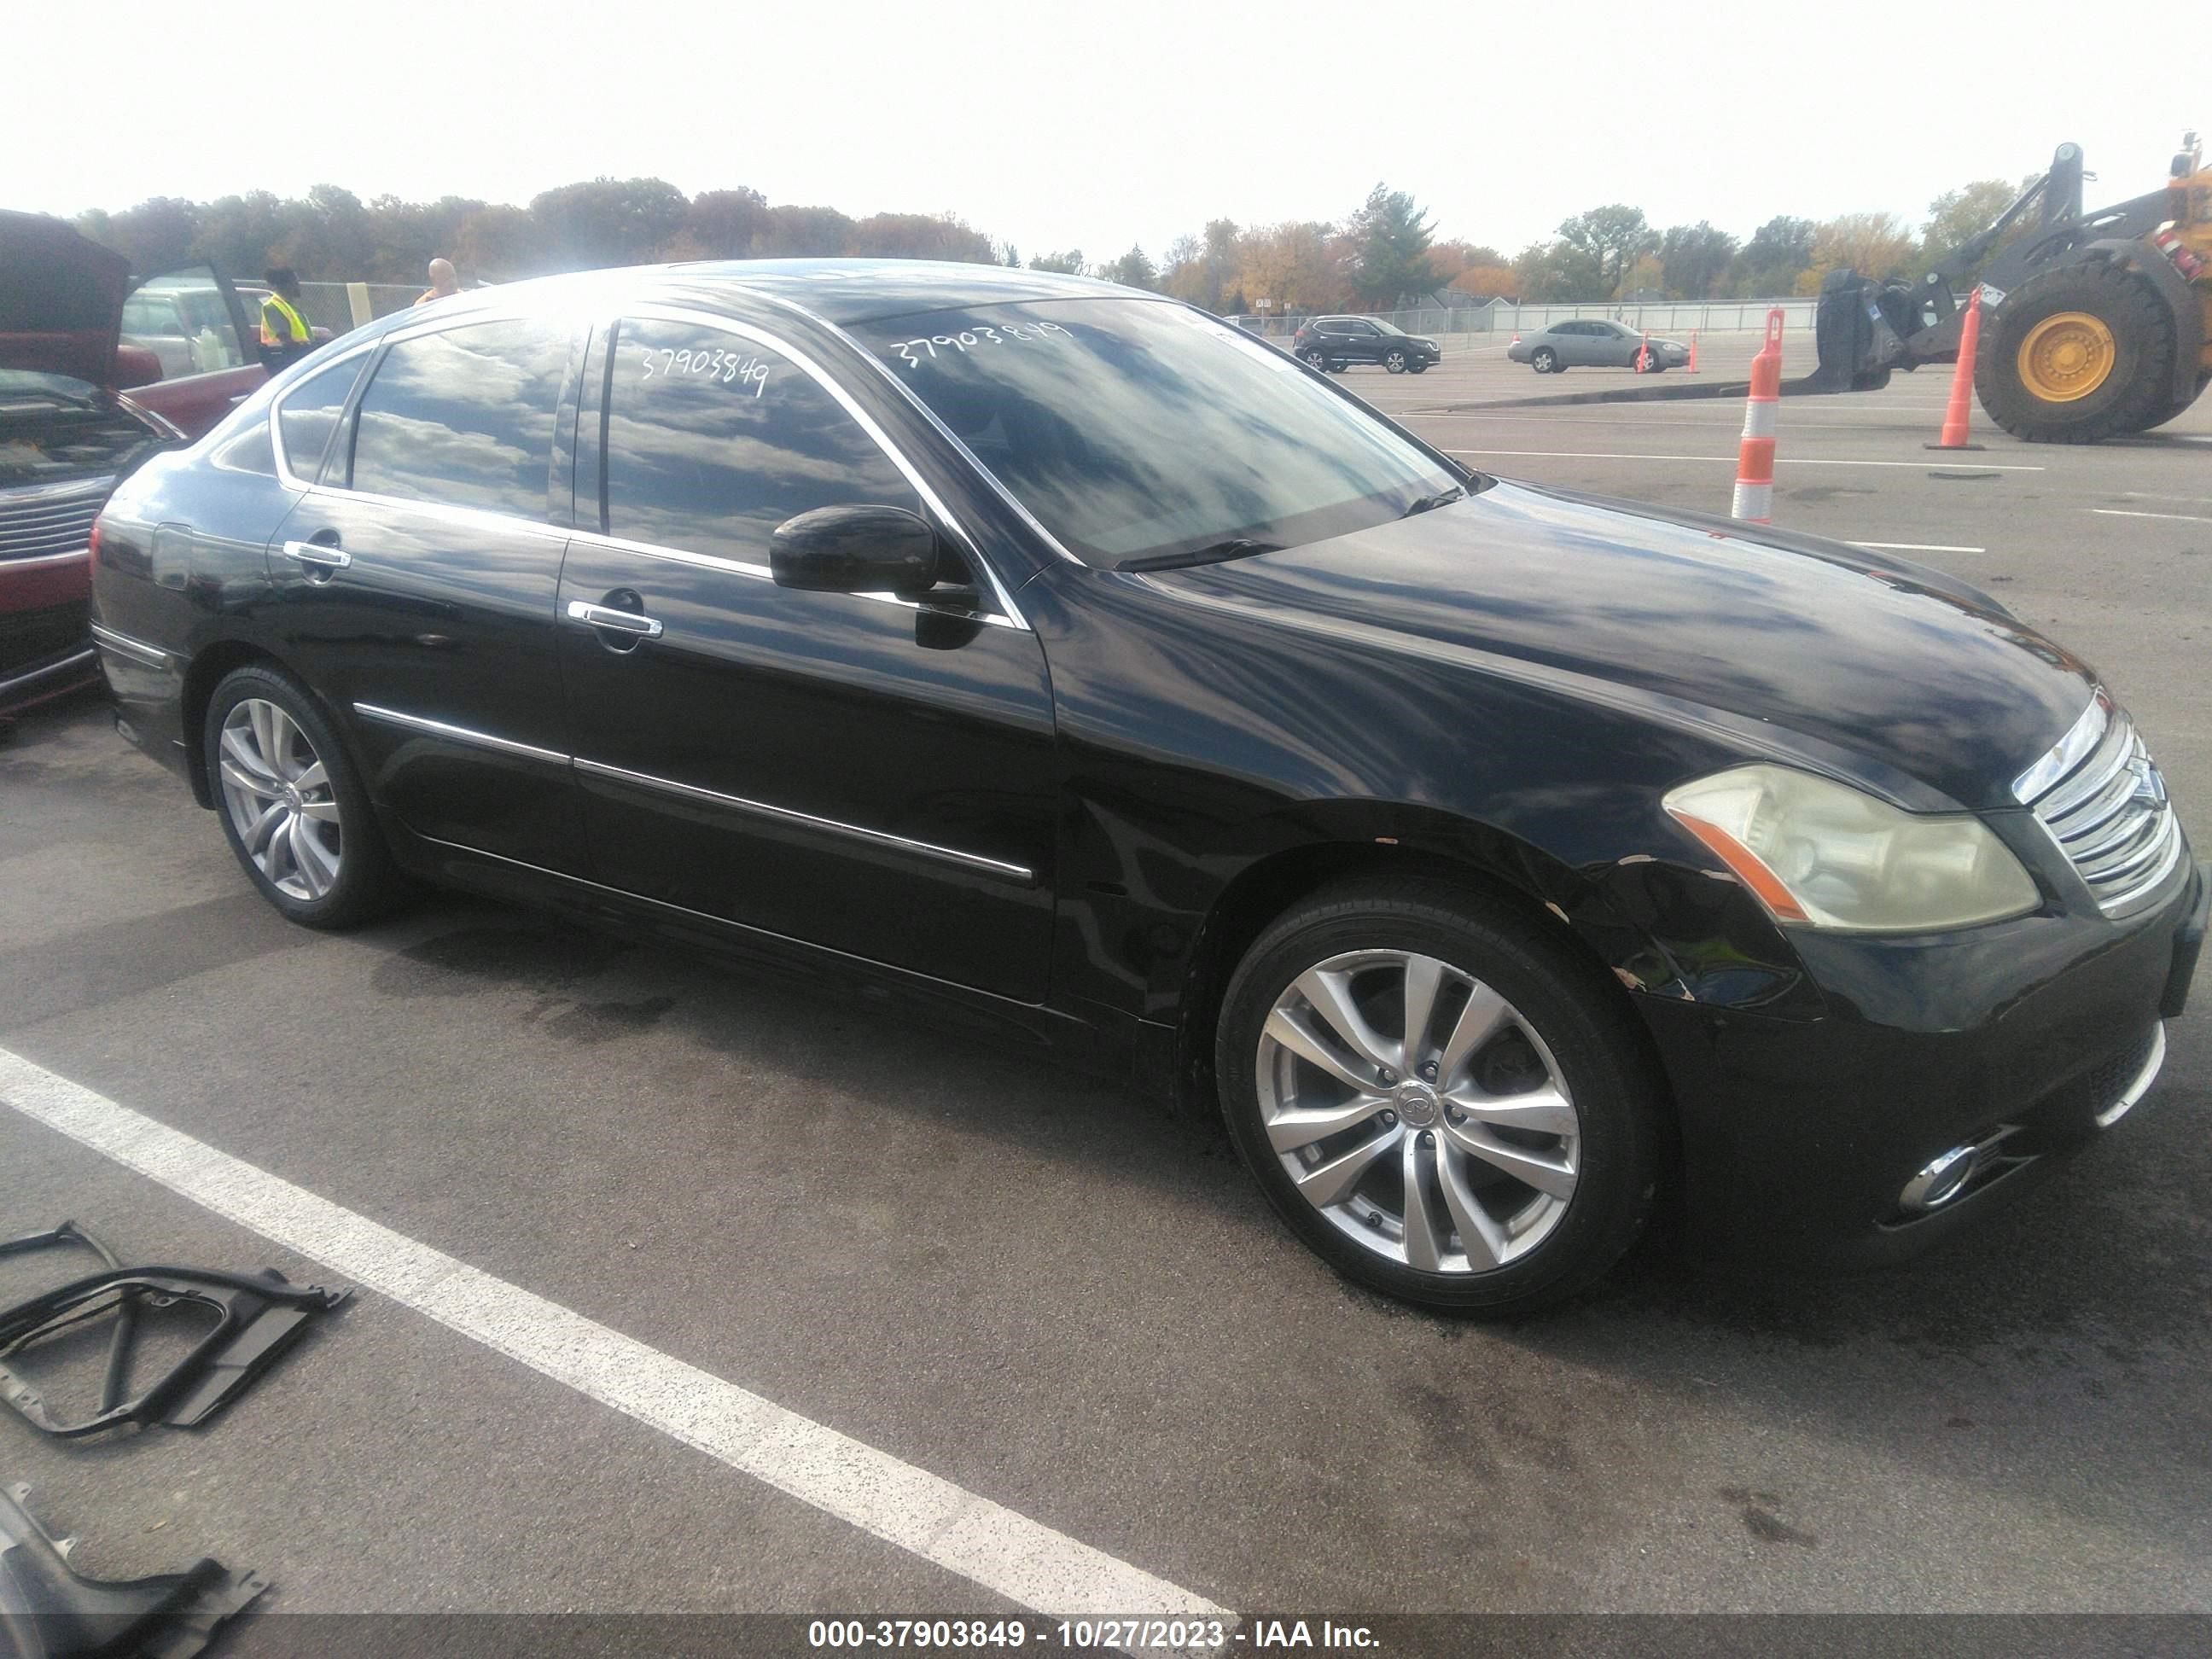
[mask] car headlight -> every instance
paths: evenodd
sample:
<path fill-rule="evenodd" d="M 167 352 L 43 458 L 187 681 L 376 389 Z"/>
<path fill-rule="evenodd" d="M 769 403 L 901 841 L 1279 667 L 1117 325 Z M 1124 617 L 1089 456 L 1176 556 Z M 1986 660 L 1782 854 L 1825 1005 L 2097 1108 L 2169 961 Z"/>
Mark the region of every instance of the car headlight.
<path fill-rule="evenodd" d="M 2033 910 L 2041 901 L 2035 884 L 2008 848 L 1971 814 L 1927 816 L 1908 813 L 1842 783 L 1780 766 L 1753 763 L 1680 786 L 1662 797 L 1665 809 L 1730 868 L 1784 924 L 1840 932 L 1896 933 L 1940 931 L 2002 920 Z"/>

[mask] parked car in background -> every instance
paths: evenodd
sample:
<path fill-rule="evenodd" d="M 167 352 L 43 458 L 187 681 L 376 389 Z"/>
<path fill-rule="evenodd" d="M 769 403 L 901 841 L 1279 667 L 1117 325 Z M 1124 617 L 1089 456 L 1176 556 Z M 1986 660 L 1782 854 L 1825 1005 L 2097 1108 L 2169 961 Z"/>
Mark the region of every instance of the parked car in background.
<path fill-rule="evenodd" d="M 122 394 L 124 388 L 160 380 L 164 369 L 153 350 L 118 344 L 118 325 L 130 287 L 127 263 L 51 217 L 0 212 L 0 714 L 58 696 L 95 680 L 98 670 L 88 628 L 89 532 L 111 489 L 145 459 L 180 435 L 173 424 Z"/>
<path fill-rule="evenodd" d="M 1301 325 L 1291 340 L 1294 354 L 1316 367 L 1332 373 L 1354 363 L 1376 363 L 1393 374 L 1421 374 L 1441 359 L 1440 348 L 1433 339 L 1408 335 L 1381 318 L 1347 315 L 1317 317 Z"/>
<path fill-rule="evenodd" d="M 1508 360 L 1529 364 L 1538 374 L 1553 374 L 1575 367 L 1634 368 L 1638 353 L 1647 344 L 1644 332 L 1620 321 L 1601 319 L 1578 319 L 1554 323 L 1508 346 Z M 1651 335 L 1646 372 L 1657 372 L 1687 363 L 1689 354 L 1687 344 L 1669 338 Z"/>
<path fill-rule="evenodd" d="M 2192 975 L 2211 900 L 2143 738 L 2087 666 L 1975 588 L 1902 560 L 1776 529 L 1517 483 L 1472 471 L 1243 332 L 1168 298 L 1042 272 L 912 262 L 754 261 L 545 278 L 386 319 L 295 365 L 191 450 L 152 458 L 100 517 L 94 622 L 122 734 L 185 780 L 265 900 L 303 926 L 358 924 L 413 876 L 632 924 L 854 991 L 854 1018 L 892 999 L 1217 1103 L 1254 1176 L 1297 1237 L 1366 1285 L 1435 1305 L 1504 1314 L 1553 1302 L 1603 1273 L 1662 1208 L 1741 1262 L 1890 1262 L 1972 1224 L 2145 1098 Z M 1009 1237 L 1056 1224 L 1043 1212 L 1008 1216 Z"/>

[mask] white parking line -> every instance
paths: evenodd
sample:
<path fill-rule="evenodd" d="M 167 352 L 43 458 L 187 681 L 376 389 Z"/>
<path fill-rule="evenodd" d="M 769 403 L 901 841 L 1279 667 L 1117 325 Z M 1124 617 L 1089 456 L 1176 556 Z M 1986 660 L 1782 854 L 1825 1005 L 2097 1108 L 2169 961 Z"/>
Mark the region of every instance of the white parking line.
<path fill-rule="evenodd" d="M 1980 554 L 1987 551 L 1986 548 L 1977 546 L 1875 543 L 1866 541 L 1850 541 L 1845 544 L 1863 549 L 1876 550 L 1899 550 L 1971 554 Z"/>
<path fill-rule="evenodd" d="M 2124 516 L 2131 518 L 2204 523 L 2212 523 L 2212 517 L 2198 515 L 2118 509 L 2085 509 L 2093 514 L 2108 516 Z"/>
<path fill-rule="evenodd" d="M 1456 455 L 1531 458 L 1595 459 L 1635 461 L 1660 461 L 1731 464 L 1738 459 L 1735 455 L 1714 456 L 1587 452 L 1541 452 L 1486 449 L 1447 449 L 1443 453 Z M 1911 468 L 1926 471 L 1942 469 L 1946 464 L 1938 459 L 1922 461 L 1777 457 L 1776 465 L 1791 465 Z M 2046 470 L 2040 465 L 1972 463 L 1958 462 L 1950 465 L 1978 471 L 2026 471 Z"/>
<path fill-rule="evenodd" d="M 374 1222 L 0 1048 L 0 1098 L 11 1108 L 206 1208 L 815 1507 L 1027 1608 L 1051 1615 L 1156 1613 L 1226 1619 L 1230 1614 L 1197 1595 Z"/>

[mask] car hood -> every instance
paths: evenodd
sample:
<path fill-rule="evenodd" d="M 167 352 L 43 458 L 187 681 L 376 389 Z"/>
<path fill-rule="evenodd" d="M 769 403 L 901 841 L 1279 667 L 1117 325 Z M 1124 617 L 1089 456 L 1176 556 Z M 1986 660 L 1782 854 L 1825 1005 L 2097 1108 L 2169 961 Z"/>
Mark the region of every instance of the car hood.
<path fill-rule="evenodd" d="M 122 307 L 131 286 L 128 261 L 86 238 L 58 218 L 0 210 L 0 368 L 66 376 L 99 386 L 112 386 Z"/>
<path fill-rule="evenodd" d="M 1462 502 L 1329 541 L 1155 576 L 1167 589 L 1344 635 L 1523 672 L 1600 695 L 1624 690 L 1656 718 L 1717 721 L 1768 752 L 1792 752 L 1857 779 L 1917 810 L 2014 805 L 2010 781 L 2064 734 L 2088 703 L 2093 675 L 2084 664 L 2025 627 L 1990 598 L 1931 570 L 1820 540 L 1697 515 L 1502 481 Z"/>

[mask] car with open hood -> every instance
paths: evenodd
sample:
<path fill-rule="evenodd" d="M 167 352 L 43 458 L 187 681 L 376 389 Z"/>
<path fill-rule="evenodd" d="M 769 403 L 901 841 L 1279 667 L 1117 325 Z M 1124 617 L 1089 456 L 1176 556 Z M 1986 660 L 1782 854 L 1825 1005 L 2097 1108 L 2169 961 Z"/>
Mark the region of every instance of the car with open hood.
<path fill-rule="evenodd" d="M 134 283 L 125 259 L 50 216 L 0 211 L 0 713 L 60 695 L 96 679 L 97 668 L 86 625 L 90 527 L 110 489 L 156 448 L 205 432 L 265 380 L 236 296 L 213 267 L 199 266 Z"/>
<path fill-rule="evenodd" d="M 94 620 L 123 736 L 183 777 L 269 903 L 307 927 L 359 924 L 412 878 L 532 902 L 766 965 L 866 1017 L 892 1006 L 1099 1065 L 1215 1110 L 1286 1225 L 1343 1273 L 1410 1301 L 1498 1314 L 1553 1302 L 1604 1273 L 1663 1207 L 1703 1246 L 1751 1263 L 1890 1261 L 1972 1223 L 2147 1099 L 2200 951 L 2209 893 L 2143 737 L 2096 672 L 1982 592 L 1929 569 L 1782 531 L 1519 483 L 1462 468 L 1293 357 L 1165 297 L 1045 273 L 910 262 L 760 262 L 611 271 L 519 284 L 385 320 L 295 365 L 191 448 L 148 461 L 102 514 Z"/>

